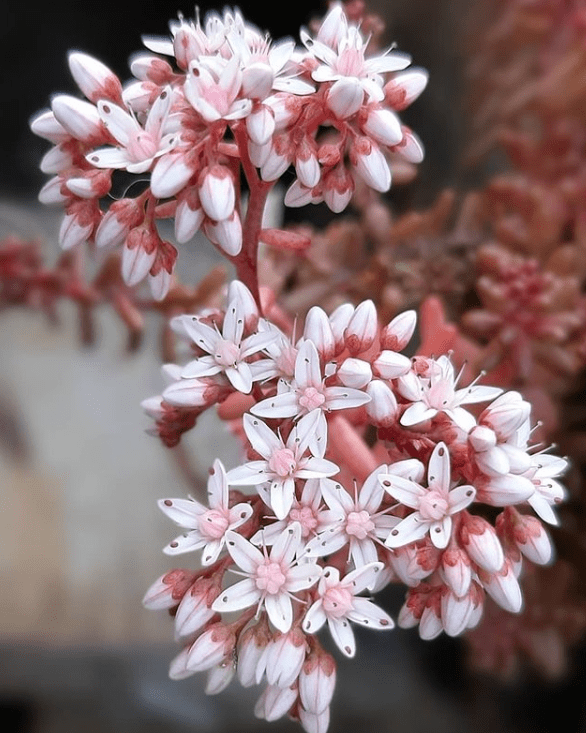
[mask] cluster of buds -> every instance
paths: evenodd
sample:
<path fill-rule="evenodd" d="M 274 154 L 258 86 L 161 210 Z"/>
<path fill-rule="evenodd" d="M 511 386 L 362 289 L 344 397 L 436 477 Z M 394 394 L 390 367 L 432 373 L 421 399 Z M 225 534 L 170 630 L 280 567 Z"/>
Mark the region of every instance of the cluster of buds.
<path fill-rule="evenodd" d="M 158 234 L 157 220 L 173 217 L 176 242 L 188 243 L 200 229 L 239 269 L 239 277 L 253 285 L 249 269 L 255 270 L 258 239 L 297 248 L 305 243 L 273 231 L 261 232 L 262 213 L 269 189 L 291 167 L 296 175 L 284 199 L 289 207 L 324 201 L 336 213 L 347 207 L 358 179 L 379 192 L 387 191 L 391 184 L 390 157 L 419 162 L 424 154 L 417 136 L 401 122 L 397 113 L 410 104 L 426 86 L 427 74 L 421 68 L 408 69 L 410 57 L 393 50 L 367 57 L 367 42 L 357 25 L 349 21 L 341 4 L 334 4 L 315 34 L 301 30 L 301 46 L 288 38 L 275 42 L 243 19 L 239 12 L 208 13 L 203 24 L 182 19 L 170 24 L 171 38 L 144 38 L 148 51 L 134 56 L 130 70 L 136 79 L 124 86 L 114 73 L 99 61 L 77 51 L 69 56 L 70 70 L 86 100 L 62 93 L 51 100 L 51 108 L 32 119 L 32 130 L 55 145 L 42 159 L 41 169 L 52 176 L 40 193 L 41 202 L 60 204 L 66 209 L 59 236 L 62 247 L 69 249 L 90 241 L 103 248 L 122 247 L 122 271 L 125 282 L 132 287 L 147 279 L 155 298 L 162 299 L 170 286 L 178 250 Z M 108 205 L 118 170 L 143 181 L 138 195 L 129 196 L 138 187 L 128 186 L 124 196 Z M 242 211 L 241 179 L 250 189 L 245 215 Z"/>
<path fill-rule="evenodd" d="M 356 654 L 352 623 L 387 631 L 395 626 L 387 612 L 365 597 L 396 581 L 409 587 L 397 621 L 401 627 L 418 626 L 421 637 L 428 640 L 443 632 L 454 637 L 479 624 L 487 594 L 506 611 L 517 613 L 523 608 L 519 579 L 525 558 L 535 564 L 549 564 L 553 550 L 543 522 L 557 524 L 554 507 L 566 494 L 558 480 L 568 462 L 531 443 L 531 406 L 518 394 L 474 382 L 463 387 L 449 356 L 408 358 L 404 353 L 416 328 L 416 312 L 407 310 L 382 327 L 373 301 L 342 305 L 329 315 L 317 305 L 309 310 L 299 338 L 260 315 L 251 293 L 237 280 L 228 286 L 226 308 L 175 318 L 172 327 L 188 342 L 195 357 L 184 366 L 168 365 L 163 369 L 170 381 L 163 394 L 145 401 L 144 407 L 163 426 L 168 410 L 192 415 L 217 403 L 245 447 L 245 462 L 228 470 L 216 460 L 208 482 L 208 501 L 167 497 L 159 502 L 162 511 L 185 530 L 163 550 L 171 556 L 200 549 L 201 568 L 177 589 L 178 570 L 156 581 L 145 597 L 146 607 L 175 609 L 176 634 L 186 643 L 170 667 L 175 679 L 208 670 L 208 693 L 222 690 L 235 675 L 245 685 L 267 681 L 255 714 L 270 721 L 288 713 L 309 731 L 326 730 L 335 666 L 314 635 L 327 624 L 333 643 L 346 657 Z"/>

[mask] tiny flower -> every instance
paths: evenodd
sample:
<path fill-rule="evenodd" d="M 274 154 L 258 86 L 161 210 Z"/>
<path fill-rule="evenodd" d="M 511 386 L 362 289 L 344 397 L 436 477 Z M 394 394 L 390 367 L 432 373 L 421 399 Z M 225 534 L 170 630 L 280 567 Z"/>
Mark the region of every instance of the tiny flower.
<path fill-rule="evenodd" d="M 291 627 L 293 620 L 292 593 L 311 587 L 321 576 L 321 567 L 311 562 L 297 563 L 294 558 L 299 550 L 301 535 L 301 526 L 295 523 L 282 533 L 273 546 L 270 552 L 261 551 L 240 535 L 234 532 L 229 532 L 227 538 L 228 549 L 234 561 L 247 578 L 231 586 L 221 593 L 212 607 L 217 612 L 228 612 L 240 610 L 257 604 L 259 610 L 264 607 L 272 624 L 281 632 L 286 633 Z"/>
<path fill-rule="evenodd" d="M 180 318 L 186 330 L 197 346 L 209 354 L 191 361 L 182 371 L 182 378 L 200 378 L 224 373 L 234 388 L 246 394 L 250 392 L 255 378 L 246 359 L 264 349 L 276 336 L 269 331 L 255 333 L 243 339 L 245 323 L 249 315 L 246 311 L 242 301 L 232 300 L 228 305 L 221 331 L 203 322 L 199 317 L 184 316 Z"/>
<path fill-rule="evenodd" d="M 469 485 L 457 486 L 451 489 L 451 478 L 450 459 L 447 446 L 443 443 L 438 443 L 430 456 L 428 468 L 428 487 L 424 488 L 414 481 L 393 474 L 391 465 L 389 473 L 380 475 L 379 479 L 385 490 L 399 502 L 416 510 L 397 524 L 391 531 L 384 543 L 390 548 L 398 547 L 423 538 L 429 532 L 432 543 L 439 549 L 445 548 L 449 541 L 452 529 L 452 516 L 460 512 L 475 500 L 476 492 L 475 488 Z"/>
<path fill-rule="evenodd" d="M 164 552 L 173 555 L 203 548 L 202 564 L 207 566 L 214 563 L 225 545 L 227 533 L 243 524 L 252 516 L 252 508 L 249 504 L 241 503 L 229 508 L 229 492 L 225 469 L 220 461 L 216 460 L 213 465 L 213 469 L 208 480 L 209 508 L 193 499 L 163 499 L 158 502 L 160 509 L 175 522 L 190 531 L 178 537 L 165 547 Z"/>
<path fill-rule="evenodd" d="M 327 411 L 352 408 L 366 404 L 370 399 L 366 393 L 350 387 L 326 386 L 320 363 L 319 353 L 313 341 L 305 340 L 299 348 L 295 363 L 295 377 L 286 390 L 279 394 L 261 401 L 251 408 L 252 413 L 260 417 L 293 417 L 305 414 L 316 409 Z"/>
<path fill-rule="evenodd" d="M 311 442 L 321 439 L 322 445 L 326 444 L 325 426 L 320 419 L 320 410 L 314 410 L 296 423 L 286 441 L 276 434 L 262 421 L 248 414 L 244 415 L 243 422 L 244 430 L 254 450 L 261 455 L 264 460 L 252 461 L 230 471 L 227 476 L 228 483 L 233 486 L 264 484 L 270 482 L 270 505 L 279 520 L 284 519 L 291 509 L 295 494 L 295 481 L 333 476 L 340 468 L 332 462 L 320 457 L 305 455 Z M 318 430 L 322 435 L 316 437 Z"/>
<path fill-rule="evenodd" d="M 373 584 L 377 573 L 382 570 L 382 562 L 373 562 L 360 567 L 341 578 L 339 570 L 333 567 L 325 567 L 318 586 L 318 599 L 308 610 L 303 621 L 303 630 L 307 633 L 317 633 L 327 620 L 329 630 L 334 641 L 343 654 L 349 657 L 354 656 L 356 649 L 354 634 L 349 623 L 351 621 L 370 628 L 391 630 L 395 625 L 388 614 L 366 598 L 357 595 Z"/>

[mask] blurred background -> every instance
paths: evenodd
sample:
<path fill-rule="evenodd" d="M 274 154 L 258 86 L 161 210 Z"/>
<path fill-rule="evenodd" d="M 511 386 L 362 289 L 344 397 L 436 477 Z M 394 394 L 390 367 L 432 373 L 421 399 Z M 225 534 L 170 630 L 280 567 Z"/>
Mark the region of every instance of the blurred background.
<path fill-rule="evenodd" d="M 129 355 L 116 316 L 106 311 L 99 313 L 96 342 L 90 349 L 80 346 L 76 313 L 64 306 L 55 326 L 33 311 L 6 310 L 0 313 L 0 582 L 0 710 L 13 733 L 121 733 L 271 731 L 301 730 L 288 720 L 270 724 L 255 719 L 252 711 L 258 692 L 234 684 L 217 698 L 205 696 L 199 675 L 178 683 L 167 680 L 168 663 L 175 653 L 170 619 L 142 608 L 141 599 L 149 585 L 172 565 L 160 551 L 175 530 L 155 506 L 159 496 L 182 496 L 190 489 L 185 470 L 202 477 L 215 456 L 233 466 L 239 450 L 213 415 L 206 416 L 185 440 L 188 469 L 144 431 L 150 423 L 139 407 L 141 399 L 161 392 L 157 317 L 147 324 L 143 348 Z M 585 730 L 582 649 L 577 648 L 566 678 L 549 684 L 530 674 L 512 686 L 465 671 L 462 643 L 446 638 L 422 643 L 415 632 L 398 630 L 390 634 L 359 634 L 357 659 L 340 663 L 330 731 L 376 729 L 395 733 L 489 731 L 521 732 L 559 730 L 561 714 L 564 732 Z M 56 92 L 77 93 L 66 64 L 67 50 L 80 49 L 107 63 L 124 81 L 129 77 L 127 58 L 141 47 L 141 34 L 164 35 L 178 11 L 191 18 L 195 8 L 174 3 L 104 2 L 71 3 L 58 0 L 35 7 L 9 0 L 0 9 L 1 98 L 0 233 L 41 240 L 49 263 L 56 257 L 60 213 L 37 204 L 36 194 L 45 181 L 37 166 L 49 144 L 31 134 L 27 122 Z M 426 201 L 458 176 L 458 153 L 466 123 L 459 106 L 463 69 L 461 35 L 466 0 L 379 0 L 368 6 L 385 17 L 388 38 L 430 71 L 431 83 L 421 102 L 405 114 L 426 144 L 427 158 L 421 168 L 417 200 Z M 303 2 L 240 4 L 245 17 L 276 37 L 292 35 L 325 5 Z M 215 251 L 205 243 L 180 255 L 180 266 L 197 282 L 217 261 Z M 396 616 L 403 596 L 390 591 L 383 601 Z M 201 11 L 223 7 L 224 3 L 202 4 Z"/>

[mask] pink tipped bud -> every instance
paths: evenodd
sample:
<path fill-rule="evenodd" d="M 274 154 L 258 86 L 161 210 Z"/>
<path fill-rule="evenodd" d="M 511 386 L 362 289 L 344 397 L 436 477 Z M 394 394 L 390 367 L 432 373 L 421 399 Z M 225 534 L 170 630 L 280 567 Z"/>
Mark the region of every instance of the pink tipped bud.
<path fill-rule="evenodd" d="M 131 61 L 130 68 L 134 77 L 142 81 L 150 81 L 157 85 L 161 86 L 171 83 L 173 76 L 173 70 L 169 63 L 158 57 L 149 54 L 141 53 L 134 56 Z"/>
<path fill-rule="evenodd" d="M 361 137 L 354 142 L 350 150 L 350 159 L 358 174 L 368 186 L 379 192 L 384 193 L 390 189 L 391 183 L 391 171 L 384 155 L 377 144 L 365 137 Z"/>
<path fill-rule="evenodd" d="M 121 103 L 122 87 L 120 80 L 108 67 L 96 59 L 86 54 L 78 52 L 71 52 L 68 58 L 70 70 L 75 81 L 82 92 L 91 102 L 96 103 L 101 99 L 112 101 L 116 103 Z"/>
<path fill-rule="evenodd" d="M 190 647 L 186 646 L 172 661 L 169 670 L 169 678 L 175 681 L 184 679 L 195 673 L 187 668 L 187 662 L 188 660 Z"/>
<path fill-rule="evenodd" d="M 193 169 L 186 163 L 184 150 L 173 153 L 169 153 L 159 158 L 151 174 L 151 191 L 154 196 L 158 198 L 169 198 L 173 196 L 186 186 L 193 174 Z"/>
<path fill-rule="evenodd" d="M 201 629 L 212 619 L 215 614 L 211 607 L 221 591 L 221 586 L 217 579 L 200 577 L 193 584 L 180 602 L 175 618 L 175 633 L 176 639 L 193 634 Z"/>
<path fill-rule="evenodd" d="M 340 213 L 346 208 L 350 201 L 354 192 L 354 182 L 351 175 L 342 164 L 337 165 L 323 177 L 322 183 L 323 193 L 323 199 L 332 212 L 336 213 Z"/>
<path fill-rule="evenodd" d="M 240 683 L 243 687 L 249 687 L 260 683 L 266 667 L 266 650 L 272 635 L 265 617 L 262 617 L 259 623 L 247 629 L 240 635 L 238 645 L 238 665 L 237 672 Z"/>
<path fill-rule="evenodd" d="M 467 594 L 461 597 L 456 596 L 450 589 L 445 588 L 441 598 L 441 616 L 443 628 L 448 635 L 454 637 L 459 635 L 465 631 L 468 626 L 468 622 L 471 614 L 474 609 L 474 604 L 471 595 Z"/>
<path fill-rule="evenodd" d="M 126 239 L 122 255 L 122 277 L 128 286 L 133 287 L 142 281 L 148 274 L 156 259 L 157 248 L 160 241 L 157 233 L 149 226 L 140 225 L 131 230 Z"/>
<path fill-rule="evenodd" d="M 353 358 L 348 358 L 342 364 L 336 373 L 341 382 L 345 386 L 360 389 L 364 388 L 371 382 L 372 376 L 372 370 L 370 364 L 364 360 Z"/>
<path fill-rule="evenodd" d="M 274 137 L 268 154 L 261 168 L 261 178 L 265 181 L 274 181 L 281 177 L 289 167 L 293 158 L 292 147 L 287 136 L 283 135 L 279 135 Z"/>
<path fill-rule="evenodd" d="M 264 146 L 269 142 L 275 130 L 275 120 L 274 115 L 271 109 L 264 105 L 260 105 L 254 109 L 246 119 L 246 125 L 248 134 L 252 142 L 258 146 Z"/>
<path fill-rule="evenodd" d="M 285 633 L 277 633 L 268 645 L 266 652 L 266 675 L 269 685 L 276 685 L 282 688 L 289 688 L 298 677 L 304 662 L 307 649 L 307 644 L 305 640 L 305 635 L 298 626 Z"/>
<path fill-rule="evenodd" d="M 258 308 L 256 302 L 249 289 L 240 280 L 234 280 L 229 283 L 227 294 L 227 300 L 229 304 L 234 301 L 238 312 L 244 314 L 245 322 L 245 329 L 249 331 L 254 330 L 258 324 L 259 314 Z"/>
<path fill-rule="evenodd" d="M 40 168 L 43 173 L 50 174 L 56 174 L 71 166 L 73 162 L 73 158 L 70 146 L 58 145 L 51 148 L 43 157 L 40 163 Z"/>
<path fill-rule="evenodd" d="M 235 203 L 235 190 L 234 181 L 231 173 L 226 167 L 219 165 L 215 165 L 205 170 L 200 177 L 199 190 L 199 195 L 202 206 L 207 216 L 214 221 L 222 221 L 230 217 L 234 211 Z"/>
<path fill-rule="evenodd" d="M 241 221 L 237 211 L 235 209 L 229 218 L 213 223 L 209 221 L 205 223 L 204 228 L 206 235 L 213 243 L 218 245 L 224 252 L 231 256 L 235 256 L 239 254 L 242 248 L 243 235 Z"/>
<path fill-rule="evenodd" d="M 63 179 L 59 176 L 55 176 L 48 181 L 40 190 L 38 196 L 38 200 L 45 205 L 62 204 L 66 202 L 68 197 L 62 190 Z"/>
<path fill-rule="evenodd" d="M 304 138 L 301 143 L 297 146 L 294 163 L 296 172 L 299 179 L 303 185 L 312 188 L 318 184 L 321 176 L 321 171 L 317 156 L 317 147 L 314 140 L 309 138 Z"/>
<path fill-rule="evenodd" d="M 344 303 L 336 308 L 329 316 L 330 325 L 334 336 L 336 347 L 336 352 L 339 353 L 345 348 L 344 333 L 354 313 L 355 309 L 353 305 L 349 303 Z"/>
<path fill-rule="evenodd" d="M 204 213 L 202 209 L 196 187 L 185 188 L 177 197 L 178 203 L 175 215 L 175 236 L 178 243 L 182 244 L 190 241 L 199 229 L 204 219 Z"/>
<path fill-rule="evenodd" d="M 56 118 L 52 110 L 45 110 L 32 118 L 30 122 L 31 131 L 36 135 L 48 140 L 56 145 L 65 142 L 69 139 L 69 134 L 67 131 Z"/>
<path fill-rule="evenodd" d="M 76 201 L 74 205 L 68 207 L 67 213 L 62 220 L 59 232 L 59 241 L 62 248 L 66 250 L 72 249 L 80 245 L 89 239 L 93 232 L 98 221 L 99 213 L 92 202 L 80 201 Z"/>
<path fill-rule="evenodd" d="M 513 532 L 513 537 L 520 551 L 531 561 L 539 565 L 546 565 L 551 561 L 553 553 L 552 545 L 548 533 L 538 519 L 532 516 L 517 513 L 514 523 Z"/>
<path fill-rule="evenodd" d="M 326 98 L 326 102 L 330 110 L 340 119 L 345 119 L 355 114 L 360 108 L 364 99 L 364 91 L 358 79 L 351 77 L 340 77 L 331 87 L 328 91 Z"/>
<path fill-rule="evenodd" d="M 496 572 L 502 568 L 504 560 L 504 552 L 495 530 L 484 518 L 469 514 L 465 512 L 461 514 L 462 519 L 459 538 L 462 546 L 475 563 L 489 572 Z"/>
<path fill-rule="evenodd" d="M 403 136 L 402 142 L 390 149 L 394 152 L 397 153 L 407 161 L 414 164 L 421 163 L 425 156 L 423 144 L 416 134 L 407 127 L 402 126 Z"/>
<path fill-rule="evenodd" d="M 81 198 L 91 199 L 104 197 L 110 190 L 111 186 L 111 172 L 106 170 L 91 170 L 78 177 L 69 178 L 66 183 L 67 188 L 75 195 Z"/>
<path fill-rule="evenodd" d="M 93 104 L 68 95 L 58 95 L 53 98 L 51 105 L 54 114 L 57 120 L 70 135 L 79 140 L 91 144 L 104 141 L 105 131 L 97 109 Z"/>
<path fill-rule="evenodd" d="M 375 303 L 371 300 L 366 300 L 359 304 L 352 315 L 344 333 L 345 343 L 351 355 L 354 356 L 366 351 L 373 345 L 378 333 L 378 319 Z"/>
<path fill-rule="evenodd" d="M 422 93 L 426 86 L 428 81 L 428 73 L 425 69 L 417 67 L 411 67 L 409 70 L 397 73 L 393 77 L 386 85 L 384 89 L 386 102 L 397 111 L 401 111 L 408 107 Z"/>
<path fill-rule="evenodd" d="M 510 438 L 521 425 L 530 417 L 531 405 L 522 398 L 521 394 L 515 391 L 508 391 L 496 398 L 488 407 L 484 409 L 479 418 L 479 423 L 487 426 L 494 430 L 499 440 L 504 442 Z"/>
<path fill-rule="evenodd" d="M 532 496 L 535 490 L 533 483 L 526 477 L 509 473 L 504 475 L 482 477 L 477 484 L 477 499 L 482 502 L 495 506 L 505 506 L 512 505 L 524 502 Z"/>
<path fill-rule="evenodd" d="M 462 597 L 467 594 L 472 579 L 472 575 L 470 558 L 467 552 L 457 547 L 450 547 L 442 553 L 441 564 L 441 570 L 443 579 L 454 594 L 458 597 Z"/>
<path fill-rule="evenodd" d="M 244 97 L 251 99 L 262 100 L 266 98 L 271 92 L 274 80 L 274 73 L 270 65 L 259 61 L 246 64 L 243 71 L 242 78 L 242 93 Z"/>
<path fill-rule="evenodd" d="M 496 435 L 492 429 L 482 425 L 478 425 L 472 429 L 468 435 L 468 440 L 474 450 L 479 452 L 486 451 L 494 447 L 497 441 Z"/>
<path fill-rule="evenodd" d="M 422 640 L 431 640 L 437 637 L 444 631 L 439 608 L 435 608 L 437 604 L 433 604 L 425 607 L 419 623 L 419 634 Z"/>
<path fill-rule="evenodd" d="M 393 111 L 382 108 L 376 107 L 370 109 L 362 128 L 365 134 L 383 146 L 392 146 L 401 142 L 403 135 L 400 121 L 397 115 Z"/>
<path fill-rule="evenodd" d="M 299 689 L 300 699 L 304 709 L 308 712 L 318 714 L 328 709 L 334 693 L 336 681 L 336 663 L 332 656 L 318 647 L 307 656 L 299 676 Z"/>
<path fill-rule="evenodd" d="M 522 593 L 512 563 L 507 558 L 501 570 L 491 574 L 479 570 L 479 577 L 482 584 L 486 591 L 499 606 L 512 613 L 518 613 L 522 610 L 523 602 Z"/>
<path fill-rule="evenodd" d="M 204 379 L 190 378 L 184 378 L 170 385 L 164 390 L 163 395 L 164 401 L 171 405 L 179 407 L 202 407 L 212 405 L 221 393 L 220 387 Z"/>
<path fill-rule="evenodd" d="M 381 348 L 385 350 L 389 350 L 398 352 L 403 350 L 411 340 L 417 323 L 417 313 L 413 310 L 408 310 L 397 315 L 382 331 L 380 339 L 381 341 Z"/>
<path fill-rule="evenodd" d="M 318 306 L 312 306 L 308 312 L 305 321 L 303 336 L 314 343 L 320 355 L 325 361 L 329 361 L 335 354 L 335 340 L 328 317 L 323 309 Z"/>
<path fill-rule="evenodd" d="M 213 667 L 209 670 L 205 690 L 205 694 L 210 695 L 214 695 L 219 694 L 227 688 L 234 677 L 236 670 L 236 664 L 234 659 L 228 659 Z"/>
<path fill-rule="evenodd" d="M 385 379 L 392 379 L 409 376 L 411 367 L 411 360 L 402 354 L 392 351 L 385 350 L 380 353 L 373 363 L 373 371 L 375 375 Z M 415 399 L 419 399 L 420 391 L 419 382 L 417 382 L 417 395 Z M 401 394 L 409 399 L 410 397 L 403 392 L 407 391 L 402 387 Z M 413 379 L 418 380 L 414 374 Z"/>
<path fill-rule="evenodd" d="M 122 244 L 131 230 L 141 224 L 144 218 L 144 209 L 133 199 L 121 199 L 121 200 L 113 202 L 108 210 L 101 220 L 96 232 L 95 239 L 97 247 L 112 247 Z"/>
<path fill-rule="evenodd" d="M 233 629 L 222 622 L 217 622 L 208 627 L 195 641 L 189 649 L 187 658 L 186 667 L 190 672 L 199 672 L 207 670 L 223 662 L 234 650 L 236 639 Z"/>
<path fill-rule="evenodd" d="M 268 685 L 261 695 L 255 706 L 254 712 L 256 717 L 272 722 L 287 714 L 295 702 L 298 694 L 296 688 L 282 688 L 275 685 Z"/>
<path fill-rule="evenodd" d="M 148 590 L 143 599 L 143 605 L 150 610 L 161 610 L 173 608 L 177 606 L 192 584 L 196 575 L 195 573 L 181 569 L 175 569 L 160 577 Z"/>

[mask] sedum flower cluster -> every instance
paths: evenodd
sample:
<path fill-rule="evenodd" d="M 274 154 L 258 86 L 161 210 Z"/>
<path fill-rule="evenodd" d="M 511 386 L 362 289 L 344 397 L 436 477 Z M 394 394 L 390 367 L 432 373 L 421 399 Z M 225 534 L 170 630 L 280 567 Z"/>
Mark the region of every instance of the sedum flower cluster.
<path fill-rule="evenodd" d="M 163 550 L 171 556 L 197 552 L 192 569 L 175 568 L 157 580 L 144 597 L 146 608 L 171 610 L 181 650 L 170 666 L 175 680 L 206 671 L 208 693 L 220 693 L 235 676 L 244 687 L 263 684 L 255 715 L 270 721 L 289 714 L 309 733 L 326 731 L 336 678 L 335 654 L 355 656 L 354 624 L 391 631 L 394 619 L 371 598 L 392 582 L 408 588 L 397 621 L 401 627 L 417 627 L 422 639 L 459 635 L 479 624 L 487 596 L 508 612 L 520 612 L 523 602 L 519 580 L 525 563 L 549 564 L 553 552 L 545 524 L 557 524 L 554 507 L 566 494 L 559 480 L 568 463 L 534 441 L 530 404 L 518 393 L 466 380 L 449 355 L 423 356 L 411 344 L 418 323 L 415 311 L 407 310 L 385 323 L 372 300 L 342 304 L 330 312 L 314 304 L 303 319 L 288 315 L 258 277 L 260 243 L 298 253 L 311 242 L 298 232 L 263 228 L 263 215 L 269 191 L 289 170 L 295 174 L 283 198 L 287 207 L 324 202 L 335 214 L 345 210 L 357 189 L 389 190 L 394 157 L 416 164 L 424 155 L 420 141 L 397 117 L 424 89 L 428 75 L 397 50 L 369 53 L 369 40 L 336 2 L 314 32 L 302 29 L 299 44 L 289 39 L 274 42 L 234 11 L 170 23 L 170 38 L 144 38 L 147 50 L 131 60 L 132 81 L 125 85 L 102 63 L 78 52 L 69 56 L 70 69 L 86 100 L 61 94 L 32 123 L 32 130 L 55 144 L 42 160 L 42 169 L 52 177 L 41 191 L 41 200 L 65 207 L 60 243 L 68 251 L 90 241 L 98 248 L 121 249 L 121 275 L 129 288 L 148 280 L 154 299 L 164 300 L 172 287 L 177 248 L 159 236 L 158 221 L 172 219 L 177 243 L 188 243 L 199 229 L 235 267 L 236 277 L 225 289 L 225 302 L 172 318 L 170 325 L 191 358 L 164 366 L 165 390 L 142 402 L 164 444 L 174 447 L 205 410 L 215 407 L 243 443 L 242 464 L 228 468 L 217 459 L 210 470 L 206 498 L 161 498 L 160 509 L 183 530 Z M 122 199 L 112 200 L 116 177 L 130 183 Z"/>
<path fill-rule="evenodd" d="M 408 358 L 404 353 L 416 328 L 416 312 L 408 310 L 381 326 L 373 301 L 342 305 L 329 315 L 317 305 L 310 309 L 298 338 L 261 316 L 250 291 L 238 280 L 228 287 L 225 309 L 175 317 L 171 325 L 189 345 L 194 358 L 183 366 L 173 364 L 163 367 L 168 383 L 163 393 L 142 403 L 163 438 L 190 414 L 195 416 L 218 402 L 245 447 L 245 461 L 230 469 L 215 460 L 208 483 L 208 501 L 168 497 L 159 502 L 160 509 L 184 531 L 163 549 L 170 556 L 199 550 L 199 571 L 175 569 L 157 580 L 144 597 L 147 608 L 174 610 L 176 636 L 184 645 L 169 670 L 173 679 L 208 671 L 207 692 L 219 692 L 236 676 L 243 686 L 265 683 L 255 713 L 272 721 L 287 713 L 309 732 L 326 730 L 335 681 L 335 661 L 316 636 L 325 626 L 335 648 L 350 658 L 357 651 L 352 624 L 388 631 L 395 623 L 370 597 L 393 581 L 407 585 L 406 599 L 397 619 L 401 627 L 417 627 L 423 640 L 444 632 L 453 637 L 479 624 L 487 595 L 506 611 L 519 612 L 523 606 L 519 579 L 525 562 L 549 564 L 553 550 L 543 522 L 557 524 L 554 506 L 565 498 L 559 478 L 568 463 L 532 442 L 531 407 L 519 393 L 478 384 L 462 385 L 449 356 Z"/>
<path fill-rule="evenodd" d="M 85 99 L 65 94 L 53 96 L 50 108 L 31 120 L 32 131 L 54 144 L 41 161 L 41 169 L 52 176 L 40 192 L 41 202 L 64 206 L 65 213 L 59 235 L 61 246 L 68 250 L 89 241 L 103 248 L 122 248 L 122 275 L 130 287 L 147 279 L 155 299 L 163 299 L 170 288 L 177 255 L 175 245 L 162 239 L 156 227 L 158 220 L 172 218 L 177 243 L 188 243 L 199 230 L 229 258 L 255 259 L 249 250 L 258 245 L 259 214 L 269 189 L 291 167 L 296 175 L 284 198 L 287 207 L 323 202 L 335 213 L 344 210 L 352 197 L 357 178 L 381 193 L 391 188 L 390 155 L 418 163 L 424 155 L 418 137 L 400 121 L 397 113 L 411 103 L 425 87 L 428 75 L 420 68 L 408 69 L 410 57 L 393 50 L 371 57 L 359 27 L 349 22 L 340 3 L 333 6 L 315 35 L 302 29 L 300 46 L 291 39 L 274 41 L 244 20 L 240 12 L 208 13 L 204 22 L 181 19 L 170 24 L 171 38 L 144 38 L 147 51 L 134 55 L 130 67 L 135 80 L 125 85 L 101 62 L 78 51 L 69 55 L 69 68 Z M 126 185 L 126 195 L 110 203 L 115 177 L 123 172 L 142 185 Z M 242 209 L 241 175 L 245 178 L 251 193 L 246 214 Z M 268 241 L 279 235 L 266 231 Z"/>

